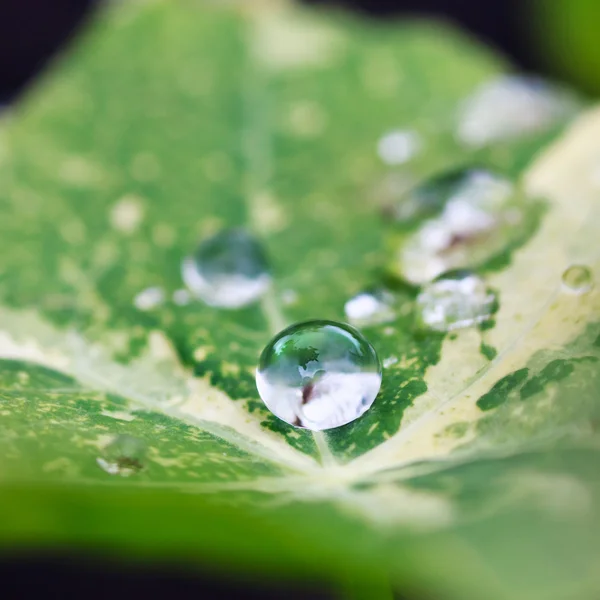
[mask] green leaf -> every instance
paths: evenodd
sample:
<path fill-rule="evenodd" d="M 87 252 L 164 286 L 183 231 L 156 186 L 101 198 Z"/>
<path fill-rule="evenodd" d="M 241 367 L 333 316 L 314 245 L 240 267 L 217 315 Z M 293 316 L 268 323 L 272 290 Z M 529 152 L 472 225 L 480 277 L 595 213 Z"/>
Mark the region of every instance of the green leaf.
<path fill-rule="evenodd" d="M 423 22 L 383 25 L 272 4 L 228 7 L 160 1 L 122 4 L 103 13 L 77 47 L 11 114 L 0 131 L 0 449 L 1 544 L 61 544 L 108 549 L 121 555 L 198 560 L 272 577 L 312 577 L 339 587 L 347 596 L 385 597 L 390 587 L 445 598 L 538 598 L 587 598 L 599 589 L 600 487 L 597 471 L 600 331 L 598 290 L 575 295 L 561 285 L 561 274 L 571 264 L 587 265 L 599 279 L 597 158 L 600 154 L 600 116 L 592 111 L 534 160 L 561 127 L 476 152 L 462 147 L 452 136 L 458 105 L 479 84 L 506 68 L 500 60 L 447 27 Z M 487 278 L 501 301 L 492 327 L 425 336 L 414 333 L 413 290 L 397 290 L 398 319 L 363 331 L 388 365 L 379 399 L 363 419 L 320 435 L 290 427 L 270 414 L 257 396 L 253 376 L 259 353 L 274 333 L 290 322 L 310 318 L 343 320 L 345 300 L 380 280 L 386 261 L 388 229 L 380 216 L 378 192 L 391 175 L 374 153 L 378 138 L 392 127 L 410 127 L 420 133 L 425 148 L 402 174 L 414 182 L 449 167 L 484 163 L 510 175 L 546 207 L 532 228 L 487 269 Z M 181 288 L 180 263 L 202 237 L 227 226 L 247 226 L 262 240 L 272 260 L 275 288 L 258 304 L 235 312 L 176 302 L 172 295 Z M 122 434 L 139 440 L 148 448 L 119 475 L 121 457 L 107 456 L 106 445 Z M 134 302 L 142 291 L 155 288 L 165 297 L 156 307 Z"/>

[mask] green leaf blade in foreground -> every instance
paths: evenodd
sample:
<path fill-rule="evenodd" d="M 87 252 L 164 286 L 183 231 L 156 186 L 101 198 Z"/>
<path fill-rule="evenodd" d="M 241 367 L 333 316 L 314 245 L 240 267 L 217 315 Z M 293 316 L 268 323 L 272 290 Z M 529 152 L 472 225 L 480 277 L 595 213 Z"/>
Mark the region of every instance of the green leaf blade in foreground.
<path fill-rule="evenodd" d="M 201 9 L 157 2 L 113 8 L 43 85 L 29 96 L 0 131 L 0 306 L 0 484 L 2 488 L 0 535 L 4 543 L 65 543 L 116 548 L 125 554 L 200 558 L 251 570 L 310 575 L 333 581 L 389 579 L 396 585 L 448 597 L 533 598 L 587 597 L 600 583 L 592 568 L 598 559 L 597 422 L 600 293 L 573 294 L 561 286 L 561 274 L 572 263 L 585 265 L 600 279 L 595 233 L 600 219 L 592 158 L 598 154 L 599 117 L 592 112 L 534 161 L 556 130 L 473 154 L 457 145 L 451 134 L 456 107 L 477 85 L 500 71 L 503 64 L 447 29 L 421 23 L 390 27 L 272 7 L 268 10 Z M 547 207 L 536 228 L 487 279 L 501 299 L 493 328 L 422 337 L 413 335 L 412 293 L 399 291 L 400 313 L 395 321 L 365 331 L 388 363 L 380 396 L 365 418 L 323 436 L 288 427 L 266 411 L 253 386 L 257 355 L 276 330 L 293 321 L 313 317 L 342 320 L 345 300 L 378 280 L 386 253 L 376 191 L 388 176 L 373 151 L 381 134 L 393 127 L 413 127 L 423 136 L 424 148 L 404 175 L 415 181 L 445 167 L 484 162 L 520 178 L 532 198 L 543 198 Z M 252 228 L 273 257 L 274 290 L 260 305 L 233 312 L 174 301 L 173 294 L 181 288 L 180 263 L 201 237 L 228 225 Z M 133 435 L 149 445 L 142 470 L 126 478 L 108 474 L 96 464 L 107 442 L 119 434 Z M 165 296 L 156 306 L 144 307 L 135 298 L 150 287 Z"/>

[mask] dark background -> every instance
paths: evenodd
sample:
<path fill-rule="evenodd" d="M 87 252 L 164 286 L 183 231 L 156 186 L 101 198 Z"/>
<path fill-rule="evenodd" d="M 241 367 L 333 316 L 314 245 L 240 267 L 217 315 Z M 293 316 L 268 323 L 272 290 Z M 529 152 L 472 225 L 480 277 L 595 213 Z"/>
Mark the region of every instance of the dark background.
<path fill-rule="evenodd" d="M 0 0 L 0 102 L 14 98 L 35 75 L 55 52 L 71 38 L 78 25 L 92 14 L 95 7 L 99 4 L 99 0 Z M 344 6 L 370 15 L 376 18 L 397 16 L 404 14 L 437 15 L 454 21 L 469 29 L 489 43 L 493 44 L 510 56 L 517 65 L 527 70 L 543 70 L 530 46 L 529 10 L 530 0 L 336 0 L 305 0 L 310 4 L 326 4 Z"/>
<path fill-rule="evenodd" d="M 128 599 L 136 597 L 151 598 L 253 598 L 270 599 L 329 598 L 333 596 L 315 586 L 298 581 L 266 588 L 251 581 L 242 581 L 206 573 L 194 575 L 168 567 L 147 569 L 130 566 L 125 568 L 104 559 L 75 557 L 63 553 L 59 555 L 40 554 L 0 557 L 0 594 L 6 598 L 29 598 L 43 594 L 47 597 Z M 59 49 L 69 42 L 80 25 L 93 14 L 93 9 L 100 3 L 96 0 L 0 0 L 0 103 L 14 100 Z M 351 0 L 332 2 L 325 0 L 306 0 L 311 4 L 333 4 L 361 11 L 375 19 L 406 14 L 437 15 L 456 22 L 503 51 L 518 66 L 526 70 L 544 70 L 529 45 L 528 0 Z"/>

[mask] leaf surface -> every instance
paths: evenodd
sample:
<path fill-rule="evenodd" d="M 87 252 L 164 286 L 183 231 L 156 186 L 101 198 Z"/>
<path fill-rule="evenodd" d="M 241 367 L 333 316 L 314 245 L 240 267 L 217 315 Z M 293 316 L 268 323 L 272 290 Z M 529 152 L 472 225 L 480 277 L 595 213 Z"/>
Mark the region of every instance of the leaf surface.
<path fill-rule="evenodd" d="M 4 518 L 0 530 L 4 541 L 109 545 L 124 553 L 208 557 L 220 563 L 340 581 L 356 571 L 365 583 L 386 577 L 405 589 L 433 591 L 444 597 L 478 597 L 483 585 L 489 598 L 583 597 L 599 586 L 597 442 L 600 340 L 600 293 L 571 294 L 561 283 L 562 272 L 572 264 L 586 265 L 599 280 L 596 232 L 600 219 L 598 176 L 600 115 L 590 111 L 536 159 L 558 128 L 477 152 L 462 147 L 452 136 L 459 104 L 477 85 L 506 68 L 499 59 L 444 26 L 424 23 L 380 25 L 277 6 L 241 8 L 155 2 L 123 4 L 104 13 L 79 45 L 9 117 L 0 131 L 0 306 L 0 480 Z M 393 177 L 415 182 L 444 168 L 483 163 L 508 174 L 545 207 L 535 227 L 485 275 L 501 299 L 493 328 L 423 336 L 414 333 L 413 291 L 397 291 L 397 320 L 363 330 L 387 364 L 382 390 L 373 408 L 361 420 L 323 435 L 288 427 L 269 413 L 257 396 L 253 377 L 258 355 L 273 334 L 290 322 L 311 318 L 344 319 L 344 304 L 353 294 L 380 281 L 389 230 L 380 215 L 378 191 Z M 259 304 L 233 312 L 177 301 L 181 262 L 200 238 L 227 226 L 247 226 L 264 244 L 273 262 L 274 288 Z M 390 173 L 374 152 L 380 135 L 395 127 L 416 129 L 425 147 L 406 170 Z M 128 477 L 111 476 L 97 465 L 107 443 L 119 434 L 133 435 L 149 445 L 142 470 Z M 155 307 L 135 301 L 148 288 L 159 296 Z"/>

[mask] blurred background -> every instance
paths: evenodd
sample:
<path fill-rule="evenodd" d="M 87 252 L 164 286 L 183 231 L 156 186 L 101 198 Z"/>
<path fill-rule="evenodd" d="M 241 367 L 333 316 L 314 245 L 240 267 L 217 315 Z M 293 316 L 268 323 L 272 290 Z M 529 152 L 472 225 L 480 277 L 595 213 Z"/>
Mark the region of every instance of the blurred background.
<path fill-rule="evenodd" d="M 591 95 L 600 94 L 600 0 L 487 0 L 306 0 L 307 4 L 328 5 L 361 13 L 370 18 L 402 18 L 408 15 L 441 18 L 455 23 L 507 55 L 517 68 L 559 79 Z M 284 588 L 265 588 L 253 581 L 233 581 L 220 575 L 206 573 L 193 576 L 170 567 L 150 571 L 129 566 L 126 570 L 114 563 L 64 555 L 39 554 L 35 556 L 0 556 L 0 576 L 4 598 L 31 597 L 41 592 L 66 598 L 97 597 L 116 599 L 135 596 L 158 597 L 243 598 L 335 598 L 329 590 L 307 589 L 302 582 L 292 582 Z M 55 55 L 65 48 L 102 2 L 96 0 L 0 0 L 0 105 L 15 101 Z"/>
<path fill-rule="evenodd" d="M 521 69 L 538 72 L 561 80 L 591 94 L 600 93 L 600 43 L 597 38 L 600 24 L 600 2 L 596 0 L 489 0 L 485 3 L 478 0 L 304 0 L 307 4 L 336 6 L 366 14 L 372 18 L 401 18 L 407 15 L 441 18 L 455 22 L 505 54 Z M 101 3 L 100 0 L 0 0 L 0 103 L 9 101 L 21 92 L 57 51 L 67 44 L 77 30 Z"/>

